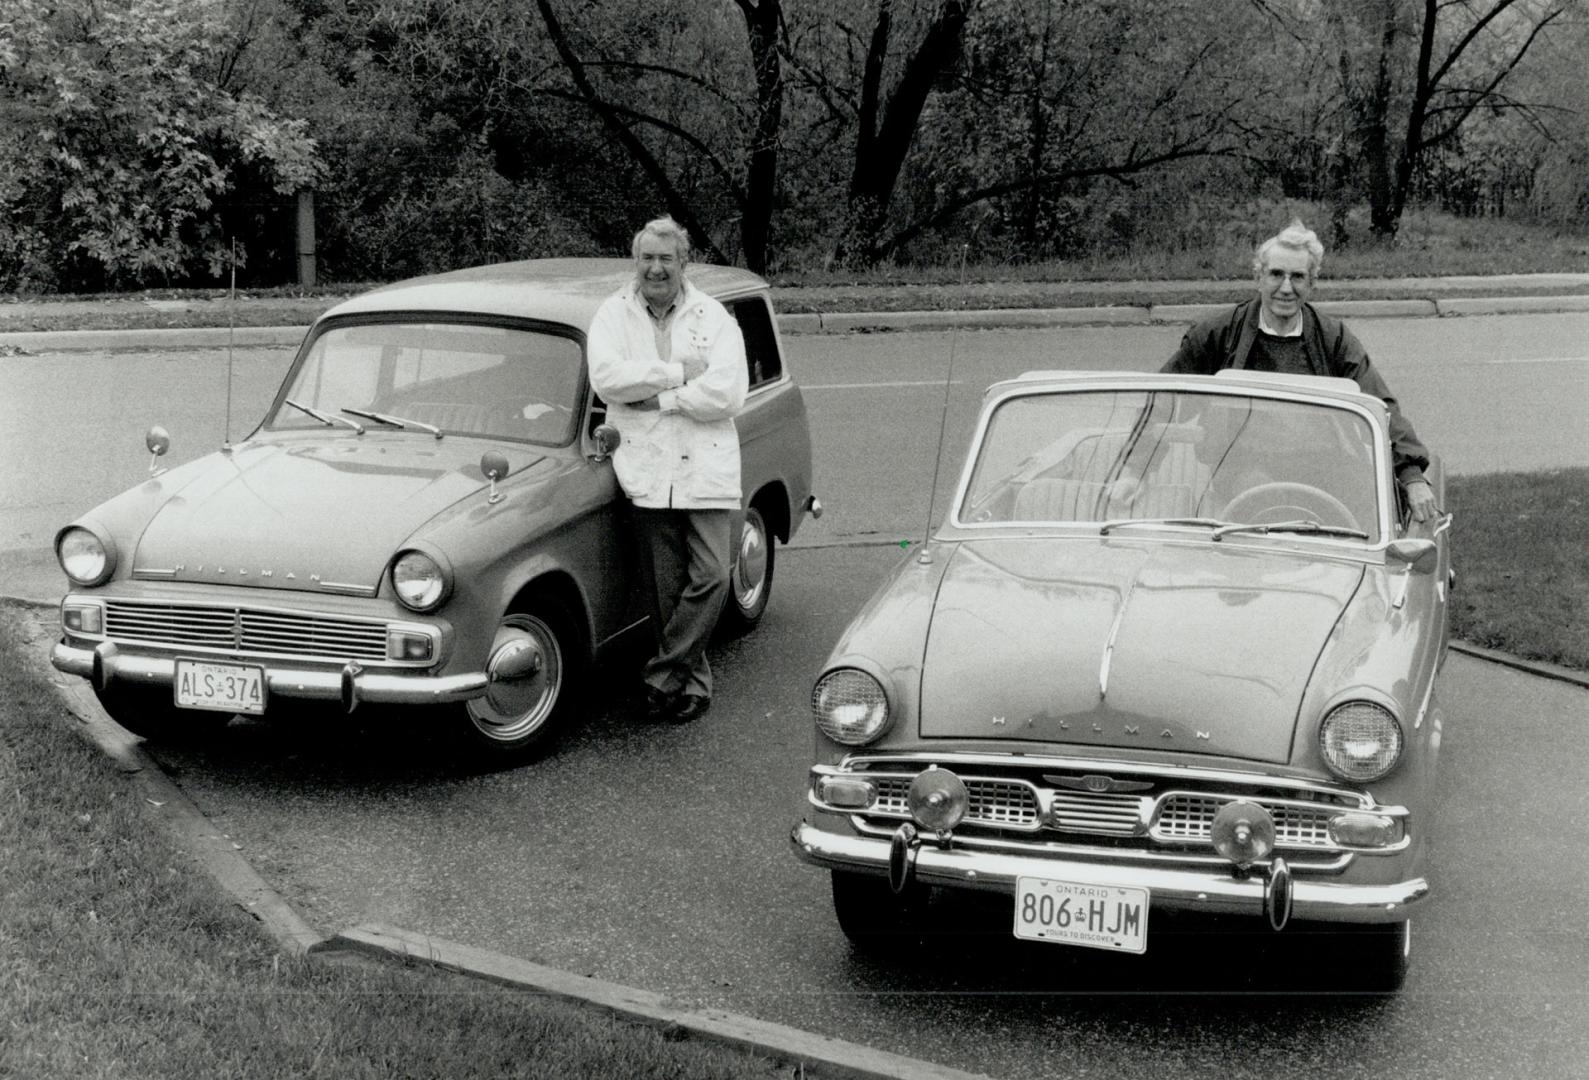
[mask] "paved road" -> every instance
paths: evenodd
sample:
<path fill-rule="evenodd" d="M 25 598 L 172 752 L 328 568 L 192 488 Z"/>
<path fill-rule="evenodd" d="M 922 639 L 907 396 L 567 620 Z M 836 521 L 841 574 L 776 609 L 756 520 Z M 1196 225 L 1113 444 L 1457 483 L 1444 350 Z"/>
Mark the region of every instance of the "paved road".
<path fill-rule="evenodd" d="M 812 674 L 841 627 L 899 552 L 892 542 L 924 531 L 946 372 L 953 355 L 941 488 L 948 489 L 980 391 L 990 380 L 1034 366 L 1149 368 L 1173 346 L 1178 327 L 792 338 L 793 363 L 807 387 L 827 515 L 782 556 L 773 610 L 757 635 L 716 650 L 720 698 L 703 722 L 681 731 L 637 726 L 628 695 L 607 693 L 554 759 L 482 778 L 457 771 L 432 734 L 383 715 L 234 726 L 218 744 L 197 752 L 160 751 L 186 788 L 311 922 L 328 931 L 371 918 L 591 975 L 1001 1076 L 1219 1076 L 1578 1077 L 1589 1060 L 1589 1007 L 1581 977 L 1589 946 L 1574 906 L 1585 884 L 1572 823 L 1589 819 L 1576 746 L 1589 726 L 1589 695 L 1454 656 L 1443 680 L 1448 716 L 1434 900 L 1415 926 L 1416 966 L 1405 993 L 1390 1002 L 1249 993 L 1287 985 L 1268 959 L 1159 928 L 1143 961 L 1051 948 L 1015 949 L 998 917 L 962 908 L 971 946 L 899 968 L 854 959 L 831 918 L 824 875 L 798 863 L 786 851 L 811 741 L 804 703 Z M 222 440 L 220 353 L 10 358 L 0 444 L 37 479 L 0 488 L 0 548 L 24 549 L 71 513 L 140 477 L 142 429 L 156 419 L 171 427 L 178 462 Z M 1420 428 L 1459 472 L 1589 463 L 1584 443 L 1589 315 L 1460 320 L 1371 320 L 1358 325 Z M 235 416 L 257 417 L 288 357 L 282 349 L 238 353 Z"/>
<path fill-rule="evenodd" d="M 803 545 L 924 533 L 946 374 L 952 374 L 938 500 L 951 487 L 981 392 L 991 382 L 1036 367 L 1150 370 L 1173 350 L 1183 327 L 1146 325 L 850 335 L 791 335 L 786 341 L 794 369 L 809 389 L 819 490 L 831 512 L 799 538 Z M 148 464 L 142 435 L 150 424 L 163 423 L 174 439 L 168 465 L 183 462 L 246 434 L 269 402 L 293 350 L 279 346 L 234 350 L 231 425 L 225 425 L 227 351 L 223 349 L 44 352 L 0 358 L 7 391 L 0 399 L 0 454 L 9 465 L 0 479 L 0 593 L 44 600 L 58 596 L 63 585 L 49 550 L 55 529 L 75 515 L 143 478 Z M 1442 319 L 1354 319 L 1355 326 L 1427 443 L 1442 453 L 1452 474 L 1589 464 L 1589 312 Z M 894 478 L 854 500 L 843 481 L 858 472 Z M 931 424 L 899 424 L 902 416 L 931 418 Z"/>

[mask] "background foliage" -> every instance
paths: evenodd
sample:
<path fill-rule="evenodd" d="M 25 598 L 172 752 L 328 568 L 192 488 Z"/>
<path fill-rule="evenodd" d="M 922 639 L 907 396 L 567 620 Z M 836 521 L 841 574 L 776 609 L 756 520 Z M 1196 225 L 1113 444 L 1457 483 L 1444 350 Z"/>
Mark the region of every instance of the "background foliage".
<path fill-rule="evenodd" d="M 27 292 L 223 284 L 235 250 L 240 280 L 259 286 L 293 281 L 295 196 L 314 192 L 319 276 L 328 282 L 381 280 L 493 260 L 623 249 L 636 224 L 664 209 L 688 224 L 704 256 L 772 272 L 951 262 L 962 252 L 980 264 L 1128 259 L 1141 252 L 1208 252 L 1284 223 L 1256 215 L 1302 201 L 1324 208 L 1333 246 L 1394 243 L 1406 214 L 1421 207 L 1581 229 L 1589 213 L 1589 90 L 1581 73 L 1589 45 L 1589 0 L 808 0 L 534 0 L 10 0 L 0 31 L 0 291 Z"/>

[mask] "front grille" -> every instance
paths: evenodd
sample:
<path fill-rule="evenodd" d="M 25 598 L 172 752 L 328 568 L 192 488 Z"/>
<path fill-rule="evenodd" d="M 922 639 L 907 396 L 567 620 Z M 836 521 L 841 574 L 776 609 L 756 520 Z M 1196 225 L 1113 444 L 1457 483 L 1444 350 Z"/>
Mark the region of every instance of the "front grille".
<path fill-rule="evenodd" d="M 1140 793 L 1083 791 L 1060 786 L 1052 776 L 1033 770 L 1031 780 L 1017 774 L 998 776 L 958 774 L 967 788 L 970 806 L 958 832 L 969 840 L 980 835 L 993 842 L 995 832 L 1035 834 L 1050 842 L 1100 844 L 1112 850 L 1145 849 L 1212 850 L 1212 822 L 1222 807 L 1241 798 L 1264 806 L 1275 822 L 1277 848 L 1323 854 L 1341 850 L 1329 834 L 1329 822 L 1348 805 L 1332 794 L 1295 791 L 1188 790 L 1172 782 L 1161 782 Z M 872 802 L 857 818 L 867 830 L 888 831 L 894 822 L 911 820 L 907 796 L 916 771 L 893 771 L 900 767 L 890 762 L 887 771 L 860 768 L 851 775 L 868 777 L 877 794 Z"/>
<path fill-rule="evenodd" d="M 1031 828 L 1036 825 L 1040 812 L 1036 794 L 1031 785 L 1019 782 L 971 777 L 964 777 L 970 800 L 965 823 L 993 827 L 1012 828 Z M 908 818 L 908 792 L 913 776 L 884 776 L 875 778 L 878 794 L 870 812 Z"/>
<path fill-rule="evenodd" d="M 1051 818 L 1052 827 L 1061 831 L 1120 836 L 1129 836 L 1139 831 L 1144 800 L 1140 796 L 1104 793 L 1059 791 L 1054 794 Z"/>
<path fill-rule="evenodd" d="M 150 603 L 113 600 L 106 603 L 106 636 L 112 640 L 152 645 L 171 649 L 218 650 L 230 653 L 313 658 L 330 662 L 353 660 L 385 662 L 387 627 L 384 622 L 297 611 L 241 607 Z"/>
<path fill-rule="evenodd" d="M 1212 822 L 1219 809 L 1232 800 L 1185 793 L 1176 793 L 1165 798 L 1151 830 L 1151 835 L 1158 840 L 1203 843 L 1210 843 Z M 1278 846 L 1328 848 L 1334 846 L 1328 834 L 1328 823 L 1334 813 L 1327 809 L 1313 810 L 1296 806 L 1268 804 L 1262 798 L 1254 801 L 1269 811 L 1275 823 L 1276 841 Z"/>

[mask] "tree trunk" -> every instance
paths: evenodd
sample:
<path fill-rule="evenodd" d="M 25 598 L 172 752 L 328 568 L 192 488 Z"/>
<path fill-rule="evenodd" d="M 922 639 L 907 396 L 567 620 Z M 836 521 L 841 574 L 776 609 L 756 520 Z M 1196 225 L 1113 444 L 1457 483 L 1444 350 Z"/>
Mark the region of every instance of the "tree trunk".
<path fill-rule="evenodd" d="M 755 74 L 757 91 L 756 127 L 747 154 L 746 190 L 741 223 L 741 245 L 746 267 L 757 273 L 765 273 L 768 268 L 771 221 L 774 207 L 780 135 L 783 121 L 783 73 L 778 47 L 782 24 L 781 0 L 762 0 L 758 5 L 743 0 L 742 7 Z"/>
<path fill-rule="evenodd" d="M 850 184 L 845 227 L 832 257 L 835 264 L 871 266 L 880 258 L 879 242 L 902 169 L 935 78 L 958 56 L 974 0 L 942 0 L 923 40 L 906 62 L 901 78 L 883 104 L 881 85 L 892 27 L 892 0 L 881 0 L 865 63 L 854 164 Z"/>

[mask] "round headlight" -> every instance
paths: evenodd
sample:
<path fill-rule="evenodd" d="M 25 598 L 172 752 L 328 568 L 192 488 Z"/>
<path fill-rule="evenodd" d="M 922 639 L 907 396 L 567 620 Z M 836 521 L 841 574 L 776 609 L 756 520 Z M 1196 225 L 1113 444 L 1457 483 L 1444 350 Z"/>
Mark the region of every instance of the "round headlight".
<path fill-rule="evenodd" d="M 407 551 L 399 557 L 393 567 L 392 576 L 397 596 L 404 605 L 416 611 L 427 611 L 437 606 L 445 596 L 447 585 L 445 573 L 437 561 L 427 554 L 417 551 Z"/>
<path fill-rule="evenodd" d="M 1326 764 L 1339 777 L 1356 783 L 1379 779 L 1391 771 L 1399 761 L 1404 744 L 1401 728 L 1394 716 L 1384 707 L 1365 701 L 1353 701 L 1334 708 L 1320 727 L 1320 744 Z"/>
<path fill-rule="evenodd" d="M 840 668 L 829 672 L 819 678 L 813 689 L 811 702 L 814 718 L 820 730 L 832 740 L 845 745 L 862 745 L 875 739 L 886 729 L 890 714 L 888 700 L 883 687 L 874 677 L 858 669 Z"/>
<path fill-rule="evenodd" d="M 83 527 L 72 527 L 63 532 L 57 542 L 57 556 L 62 569 L 74 583 L 86 586 L 98 585 L 108 578 L 114 566 L 110 551 L 97 535 Z"/>

